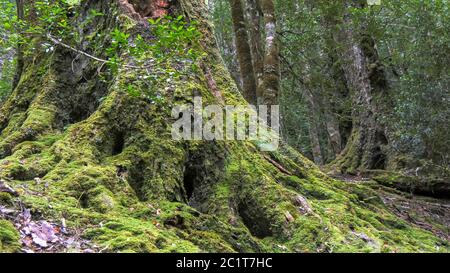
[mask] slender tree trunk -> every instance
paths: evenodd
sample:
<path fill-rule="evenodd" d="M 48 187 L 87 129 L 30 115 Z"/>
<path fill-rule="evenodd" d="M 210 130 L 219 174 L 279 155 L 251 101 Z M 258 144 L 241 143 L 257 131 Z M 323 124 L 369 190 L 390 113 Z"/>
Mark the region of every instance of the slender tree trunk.
<path fill-rule="evenodd" d="M 273 0 L 261 0 L 261 9 L 264 20 L 264 26 L 266 38 L 265 41 L 264 68 L 263 85 L 262 83 L 263 95 L 263 103 L 267 105 L 278 105 L 278 98 L 280 90 L 280 69 L 279 46 L 279 41 L 277 31 L 277 24 L 275 12 L 275 8 Z"/>
<path fill-rule="evenodd" d="M 304 69 L 305 77 L 302 81 L 305 86 L 303 92 L 305 97 L 308 104 L 309 112 L 309 136 L 311 148 L 312 153 L 314 162 L 319 165 L 323 165 L 324 161 L 322 150 L 320 142 L 320 135 L 319 131 L 320 123 L 320 112 L 322 111 L 321 98 L 315 94 L 315 92 L 310 88 L 312 88 L 310 67 L 308 63 L 306 63 L 303 69 Z"/>
<path fill-rule="evenodd" d="M 232 20 L 233 20 L 233 27 L 235 35 L 237 53 L 242 81 L 242 86 L 243 94 L 247 101 L 252 104 L 256 104 L 256 89 L 257 85 L 256 83 L 251 50 L 249 42 L 249 37 L 248 35 L 242 0 L 230 0 Z"/>
<path fill-rule="evenodd" d="M 264 93 L 263 87 L 264 73 L 264 53 L 261 28 L 262 20 L 262 13 L 259 0 L 246 0 L 247 6 L 247 16 L 249 20 L 250 45 L 252 54 L 253 66 L 254 71 L 257 89 L 256 93 L 258 101 L 261 101 Z"/>
<path fill-rule="evenodd" d="M 22 47 L 24 47 L 20 44 L 18 44 L 17 47 L 17 59 L 16 72 L 13 81 L 12 86 L 13 90 L 17 85 L 23 70 L 24 62 L 23 51 Z M 17 16 L 19 20 L 24 20 L 24 4 L 25 0 L 16 0 L 16 2 Z M 21 31 L 22 30 L 17 31 L 20 33 Z"/>
<path fill-rule="evenodd" d="M 332 113 L 328 112 L 330 111 L 325 111 L 325 118 L 326 128 L 328 135 L 329 142 L 332 148 L 332 153 L 333 151 L 334 156 L 338 156 L 341 153 L 342 149 L 342 140 L 339 125 Z"/>
<path fill-rule="evenodd" d="M 242 82 L 237 54 L 236 50 L 235 39 L 234 35 L 229 35 L 228 30 L 230 21 L 232 22 L 231 16 L 223 16 L 222 13 L 228 10 L 230 2 L 227 0 L 222 0 L 218 1 L 208 1 L 208 8 L 210 12 L 217 13 L 221 15 L 211 15 L 214 20 L 214 25 L 215 29 L 214 34 L 216 38 L 217 44 L 220 51 L 221 55 L 224 60 L 228 70 L 230 73 L 233 79 L 242 91 Z"/>
<path fill-rule="evenodd" d="M 315 112 L 315 107 L 314 105 L 310 105 L 309 127 L 309 133 L 311 146 L 314 162 L 319 165 L 323 165 L 324 162 L 322 152 L 318 127 L 318 118 Z"/>

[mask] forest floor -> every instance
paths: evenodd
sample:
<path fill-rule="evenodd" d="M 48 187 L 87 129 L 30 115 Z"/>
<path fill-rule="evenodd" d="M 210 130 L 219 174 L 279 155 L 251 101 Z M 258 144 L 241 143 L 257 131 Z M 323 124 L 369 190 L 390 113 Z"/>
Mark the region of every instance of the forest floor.
<path fill-rule="evenodd" d="M 21 252 L 30 253 L 72 252 L 83 253 L 96 253 L 106 251 L 98 246 L 82 237 L 84 230 L 80 229 L 70 229 L 66 227 L 64 218 L 56 220 L 54 219 L 50 220 L 35 214 L 31 218 L 31 211 L 20 202 L 9 206 L 0 206 L 0 219 L 7 219 L 14 224 L 20 235 L 20 241 L 22 245 Z M 363 184 L 377 191 L 384 204 L 391 212 L 413 225 L 419 228 L 430 231 L 438 237 L 450 242 L 450 200 L 430 198 L 406 193 L 380 185 L 369 178 L 360 176 L 340 175 L 335 175 L 334 178 L 350 183 Z M 0 191 L 16 194 L 4 181 L 0 181 Z"/>
<path fill-rule="evenodd" d="M 24 253 L 56 253 L 65 252 L 88 253 L 103 252 L 100 248 L 91 242 L 82 238 L 84 230 L 71 228 L 67 228 L 64 218 L 56 220 L 46 219 L 42 216 L 28 208 L 19 200 L 10 203 L 6 206 L 0 204 L 0 220 L 5 219 L 12 223 L 19 233 L 21 246 L 20 251 Z M 7 193 L 16 196 L 20 195 L 4 181 L 0 179 L 0 193 Z"/>
<path fill-rule="evenodd" d="M 412 194 L 403 192 L 374 183 L 374 181 L 367 177 L 347 175 L 333 175 L 334 178 L 350 183 L 366 184 L 368 186 L 376 190 L 387 208 L 393 213 L 404 220 L 417 227 L 431 232 L 440 238 L 450 242 L 450 200 L 446 199 L 439 199 Z"/>

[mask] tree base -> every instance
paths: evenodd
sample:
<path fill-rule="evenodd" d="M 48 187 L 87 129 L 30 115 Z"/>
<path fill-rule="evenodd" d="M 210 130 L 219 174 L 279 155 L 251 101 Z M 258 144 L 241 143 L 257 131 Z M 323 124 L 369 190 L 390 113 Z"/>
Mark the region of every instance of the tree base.
<path fill-rule="evenodd" d="M 375 192 L 368 187 L 351 185 L 326 177 L 316 166 L 290 147 L 282 146 L 277 152 L 262 153 L 254 142 L 174 141 L 171 136 L 171 108 L 177 103 L 190 103 L 194 94 L 202 96 L 205 104 L 247 105 L 214 50 L 207 52 L 208 56 L 199 66 L 209 68 L 177 78 L 169 78 L 170 73 L 158 75 L 154 88 L 165 99 L 155 104 L 147 98 L 130 96 L 125 90 L 131 83 L 145 95 L 146 87 L 136 83 L 137 71 L 125 68 L 117 77 L 98 77 L 98 64 L 83 56 L 73 65 L 76 54 L 60 47 L 52 55 L 36 54 L 34 62 L 27 65 L 16 89 L 0 110 L 0 177 L 21 195 L 12 202 L 31 209 L 33 218 L 53 219 L 56 223 L 64 218 L 67 225 L 108 252 L 394 252 L 450 250 L 448 243 L 429 232 L 407 224 L 388 211 Z M 109 30 L 117 24 L 132 33 L 143 30 L 129 17 L 125 26 L 111 19 L 92 22 L 84 33 L 88 36 L 100 30 Z M 114 14 L 110 1 L 83 1 L 83 9 L 93 8 L 105 14 Z M 188 17 L 201 18 L 202 2 L 180 2 Z M 107 42 L 100 40 L 89 43 L 94 50 Z M 159 68 L 173 71 L 171 60 Z M 201 22 L 202 31 L 208 33 L 208 27 Z M 216 83 L 212 91 L 211 78 Z M 392 221 L 403 225 L 391 226 Z"/>

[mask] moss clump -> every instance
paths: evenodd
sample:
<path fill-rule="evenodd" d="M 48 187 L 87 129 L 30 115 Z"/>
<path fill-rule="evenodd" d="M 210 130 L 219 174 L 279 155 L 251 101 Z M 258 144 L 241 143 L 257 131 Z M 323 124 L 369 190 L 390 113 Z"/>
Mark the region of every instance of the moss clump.
<path fill-rule="evenodd" d="M 20 237 L 18 232 L 12 224 L 8 221 L 0 219 L 0 253 L 11 253 L 18 252 L 20 249 L 21 244 L 20 243 Z"/>
<path fill-rule="evenodd" d="M 447 198 L 450 197 L 450 183 L 447 179 L 443 178 L 436 178 L 432 176 L 417 176 L 405 175 L 399 172 L 379 171 L 372 171 L 368 173 L 373 176 L 373 180 L 384 186 L 394 188 L 405 192 L 418 194 L 430 196 Z"/>
<path fill-rule="evenodd" d="M 0 192 L 0 205 L 7 206 L 11 206 L 13 203 L 13 196 L 9 193 L 4 192 Z"/>

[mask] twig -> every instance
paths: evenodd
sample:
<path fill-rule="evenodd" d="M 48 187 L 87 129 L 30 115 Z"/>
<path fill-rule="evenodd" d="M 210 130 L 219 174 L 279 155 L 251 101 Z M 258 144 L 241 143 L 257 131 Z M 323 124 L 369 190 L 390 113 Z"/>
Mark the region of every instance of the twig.
<path fill-rule="evenodd" d="M 75 48 L 60 41 L 53 37 L 49 34 L 47 34 L 47 38 L 56 45 L 59 45 L 71 50 L 77 53 L 102 63 L 102 64 L 101 68 L 105 63 L 112 63 L 111 61 L 99 58 L 90 54 Z M 153 66 L 153 64 L 152 65 L 140 66 L 128 65 L 124 65 L 122 66 L 126 68 L 137 69 L 147 69 Z"/>
<path fill-rule="evenodd" d="M 79 50 L 64 43 L 56 39 L 49 34 L 47 34 L 47 38 L 51 41 L 56 45 L 60 45 L 66 48 L 78 53 L 87 57 L 95 60 L 101 62 L 106 63 L 110 62 L 110 61 L 99 58 L 89 54 L 83 51 Z"/>
<path fill-rule="evenodd" d="M 293 174 L 287 170 L 280 164 L 269 157 L 265 155 L 263 157 L 268 161 L 271 163 L 283 173 L 288 174 L 286 175 L 290 175 L 292 176 Z"/>

